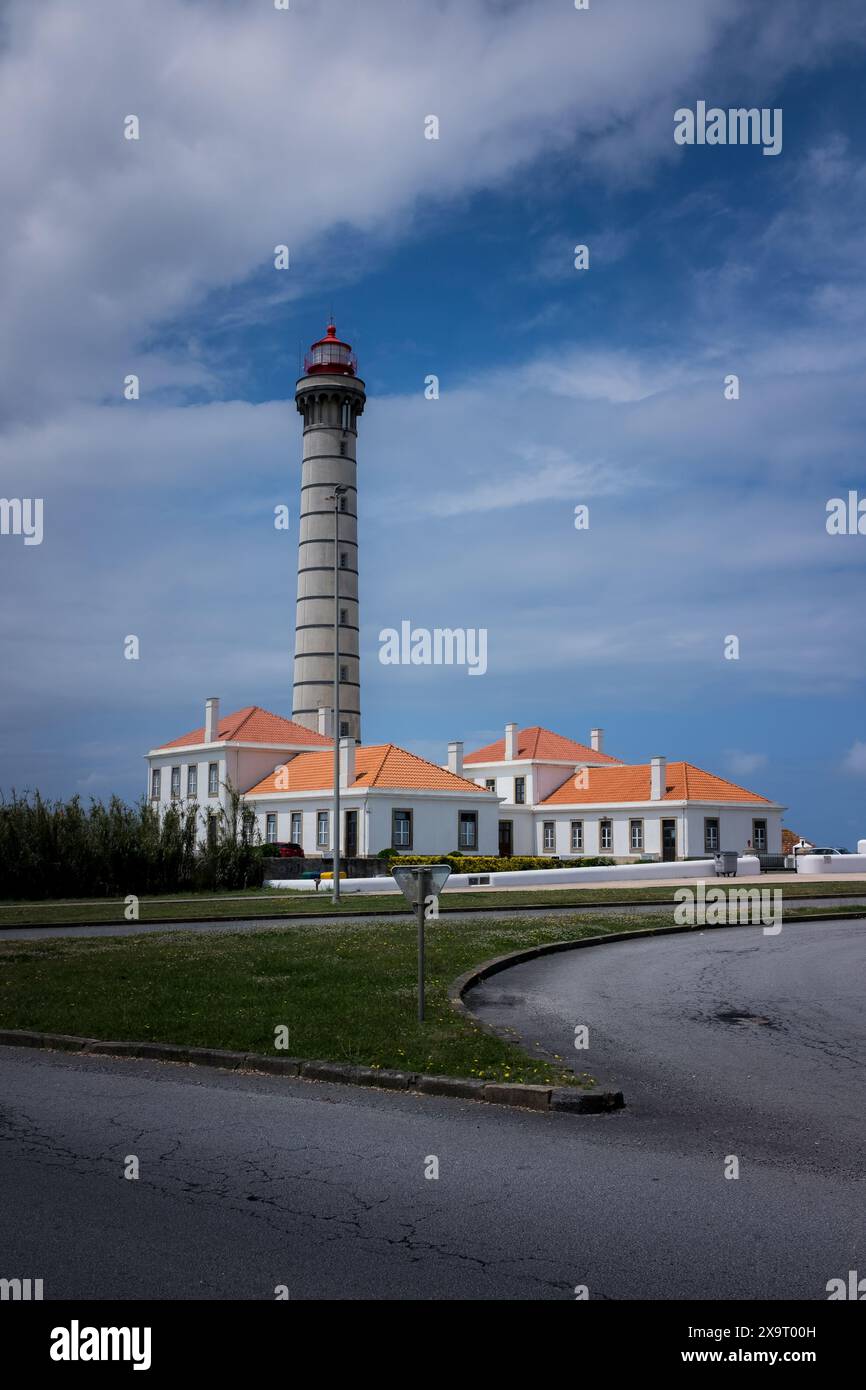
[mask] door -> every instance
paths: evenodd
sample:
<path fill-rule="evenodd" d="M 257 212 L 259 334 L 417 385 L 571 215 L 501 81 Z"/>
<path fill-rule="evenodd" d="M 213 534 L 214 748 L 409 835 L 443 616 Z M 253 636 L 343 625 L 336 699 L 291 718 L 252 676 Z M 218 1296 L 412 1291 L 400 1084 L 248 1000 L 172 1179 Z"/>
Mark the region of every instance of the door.
<path fill-rule="evenodd" d="M 358 810 L 348 810 L 345 815 L 344 852 L 347 858 L 357 857 L 358 847 L 357 833 L 358 829 Z"/>
<path fill-rule="evenodd" d="M 512 847 L 513 843 L 513 822 L 510 820 L 499 820 L 499 847 L 498 852 L 501 857 L 511 857 L 513 851 Z"/>
<path fill-rule="evenodd" d="M 672 819 L 662 819 L 662 858 L 663 862 L 675 861 L 677 856 L 676 829 L 676 821 Z"/>

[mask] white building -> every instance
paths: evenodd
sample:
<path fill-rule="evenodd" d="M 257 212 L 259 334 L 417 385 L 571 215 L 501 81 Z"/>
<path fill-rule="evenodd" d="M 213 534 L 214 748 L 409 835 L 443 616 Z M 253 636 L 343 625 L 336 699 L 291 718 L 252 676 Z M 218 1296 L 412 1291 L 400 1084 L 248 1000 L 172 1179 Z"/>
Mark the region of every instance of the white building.
<path fill-rule="evenodd" d="M 499 796 L 499 852 L 567 857 L 611 857 L 622 860 L 651 856 L 663 860 L 701 857 L 723 849 L 780 854 L 783 806 L 691 764 L 654 757 L 648 764 L 629 765 L 603 752 L 603 730 L 593 728 L 588 747 L 536 726 L 521 730 L 509 723 L 502 740 L 467 755 L 462 764 L 481 783 Z"/>
<path fill-rule="evenodd" d="M 292 721 L 253 705 L 220 719 L 218 699 L 206 700 L 205 725 L 148 752 L 148 794 L 155 805 L 194 804 L 200 810 L 203 835 L 229 806 L 230 788 L 245 795 L 263 841 L 299 843 L 308 856 L 332 851 L 333 745 L 331 741 L 335 680 L 340 704 L 341 852 L 368 857 L 388 847 L 426 855 L 458 850 L 480 854 L 675 859 L 708 855 L 719 849 L 780 853 L 782 806 L 691 765 L 658 757 L 643 765 L 627 765 L 603 751 L 603 730 L 592 729 L 589 746 L 537 726 L 520 730 L 508 723 L 503 738 L 464 757 L 462 741 L 449 744 L 447 764 L 441 768 L 390 743 L 360 748 L 360 680 L 356 444 L 366 397 L 351 345 L 337 338 L 334 324 L 312 348 L 295 392 L 304 422 Z"/>
<path fill-rule="evenodd" d="M 163 808 L 171 804 L 196 805 L 201 813 L 201 835 L 205 834 L 209 819 L 218 819 L 221 811 L 228 811 L 231 788 L 243 793 L 257 782 L 278 763 L 313 748 L 333 748 L 330 739 L 256 706 L 250 706 L 221 718 L 218 697 L 205 700 L 205 720 L 202 726 L 150 750 L 147 755 L 148 773 L 147 796 L 154 805 Z"/>
<path fill-rule="evenodd" d="M 521 730 L 510 723 L 503 739 L 463 757 L 463 743 L 450 743 L 447 764 L 440 767 L 392 744 L 358 747 L 351 738 L 340 739 L 341 851 L 346 856 L 372 856 L 387 848 L 427 855 L 458 851 L 480 854 L 663 860 L 702 857 L 721 849 L 781 853 L 782 806 L 691 764 L 658 757 L 643 765 L 624 764 L 602 751 L 602 730 L 593 729 L 589 747 L 537 726 Z M 201 834 L 219 808 L 227 809 L 229 787 L 243 793 L 262 841 L 298 843 L 309 857 L 332 853 L 333 746 L 328 738 L 254 705 L 220 719 L 217 699 L 207 700 L 205 725 L 148 753 L 148 793 L 155 804 L 196 804 L 202 813 Z"/>
<path fill-rule="evenodd" d="M 446 768 L 441 768 L 393 744 L 359 747 L 346 737 L 340 741 L 341 853 L 346 856 L 372 856 L 391 846 L 407 853 L 438 854 L 456 850 L 492 855 L 497 853 L 499 799 L 485 789 Z M 290 841 L 301 845 L 307 855 L 328 854 L 332 848 L 333 752 L 300 753 L 251 788 L 245 799 L 254 809 L 261 838 L 266 841 Z"/>

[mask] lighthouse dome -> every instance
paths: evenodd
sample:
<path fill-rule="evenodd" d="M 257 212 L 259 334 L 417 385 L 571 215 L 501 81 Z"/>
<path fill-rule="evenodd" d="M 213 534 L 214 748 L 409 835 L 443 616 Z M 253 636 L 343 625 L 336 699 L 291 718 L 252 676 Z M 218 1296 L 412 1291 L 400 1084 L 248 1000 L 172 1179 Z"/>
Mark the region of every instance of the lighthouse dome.
<path fill-rule="evenodd" d="M 324 337 L 313 344 L 305 359 L 305 373 L 310 374 L 339 374 L 355 376 L 357 367 L 357 360 L 353 352 L 351 345 L 337 338 L 335 323 L 328 323 Z"/>

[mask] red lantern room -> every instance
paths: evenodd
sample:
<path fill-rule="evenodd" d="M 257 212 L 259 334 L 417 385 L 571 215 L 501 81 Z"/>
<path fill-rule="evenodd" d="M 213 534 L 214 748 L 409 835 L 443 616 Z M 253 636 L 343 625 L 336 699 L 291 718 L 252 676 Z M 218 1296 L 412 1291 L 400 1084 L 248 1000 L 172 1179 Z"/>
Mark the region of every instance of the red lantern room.
<path fill-rule="evenodd" d="M 357 360 L 349 344 L 337 338 L 335 325 L 331 322 L 327 327 L 325 337 L 313 344 L 305 359 L 304 365 L 306 374 L 338 374 L 355 376 L 357 367 Z"/>

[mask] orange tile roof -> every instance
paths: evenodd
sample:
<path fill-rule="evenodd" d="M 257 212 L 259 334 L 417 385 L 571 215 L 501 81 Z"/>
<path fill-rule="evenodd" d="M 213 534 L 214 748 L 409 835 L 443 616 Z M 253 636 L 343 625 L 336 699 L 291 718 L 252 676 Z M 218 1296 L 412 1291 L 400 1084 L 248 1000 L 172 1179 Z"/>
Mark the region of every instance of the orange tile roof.
<path fill-rule="evenodd" d="M 813 846 L 815 842 L 783 826 L 781 834 L 782 840 L 782 852 L 788 854 L 793 853 L 794 845 L 803 842 Z"/>
<path fill-rule="evenodd" d="M 569 776 L 541 805 L 572 805 L 593 804 L 606 805 L 650 800 L 651 768 L 647 765 L 588 768 L 585 774 L 586 786 L 575 786 L 575 777 Z M 772 804 L 765 798 L 686 762 L 667 763 L 664 800 L 677 801 L 742 802 Z"/>
<path fill-rule="evenodd" d="M 483 788 L 393 744 L 357 747 L 355 758 L 356 777 L 351 786 L 355 788 L 458 791 L 477 796 L 494 796 Z M 284 792 L 318 791 L 331 792 L 333 788 L 333 751 L 298 754 L 284 765 L 281 776 L 276 770 L 251 789 L 246 796 L 256 796 Z"/>
<path fill-rule="evenodd" d="M 540 726 L 532 726 L 519 731 L 517 735 L 517 757 L 522 760 L 548 760 L 570 762 L 594 761 L 615 764 L 621 761 Z M 505 761 L 505 737 L 467 755 L 464 759 L 464 764 L 491 763 Z"/>
<path fill-rule="evenodd" d="M 331 748 L 331 740 L 290 720 L 253 705 L 220 718 L 217 741 L 288 745 L 302 745 Z M 201 727 L 157 747 L 161 749 L 205 743 L 205 727 Z"/>

